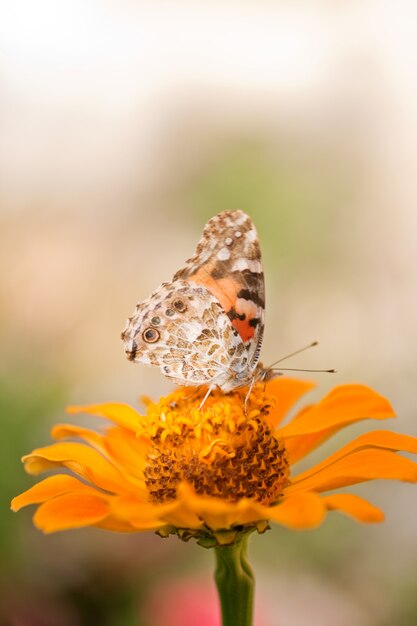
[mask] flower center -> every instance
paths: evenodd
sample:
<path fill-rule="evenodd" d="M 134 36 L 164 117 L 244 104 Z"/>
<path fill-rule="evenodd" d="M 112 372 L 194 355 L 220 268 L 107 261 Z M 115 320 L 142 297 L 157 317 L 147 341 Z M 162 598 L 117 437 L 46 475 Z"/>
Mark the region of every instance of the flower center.
<path fill-rule="evenodd" d="M 227 395 L 214 390 L 200 411 L 199 407 L 205 392 L 183 388 L 160 400 L 158 404 L 149 403 L 138 435 L 147 437 L 151 444 L 145 469 L 145 480 L 152 501 L 162 503 L 176 499 L 176 487 L 182 480 L 190 483 L 198 494 L 219 497 L 232 502 L 244 497 L 252 498 L 264 504 L 269 504 L 277 500 L 283 489 L 288 484 L 289 467 L 283 442 L 275 437 L 265 419 L 275 399 L 263 393 L 263 384 L 254 387 L 245 414 L 244 405 L 246 390 L 239 390 Z"/>

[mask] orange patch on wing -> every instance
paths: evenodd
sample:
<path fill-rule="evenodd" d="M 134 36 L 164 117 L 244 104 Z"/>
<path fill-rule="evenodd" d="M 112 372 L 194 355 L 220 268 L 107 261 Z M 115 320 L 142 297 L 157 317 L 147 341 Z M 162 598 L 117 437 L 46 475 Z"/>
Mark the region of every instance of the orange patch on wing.
<path fill-rule="evenodd" d="M 255 328 L 249 325 L 249 320 L 247 319 L 241 320 L 236 318 L 231 321 L 233 326 L 238 332 L 243 341 L 243 342 L 247 342 L 254 336 Z"/>
<path fill-rule="evenodd" d="M 238 332 L 243 342 L 245 343 L 254 337 L 255 331 L 255 327 L 249 324 L 249 320 L 256 316 L 257 312 L 255 305 L 247 301 L 242 306 L 242 300 L 238 300 L 237 296 L 243 285 L 229 277 L 214 279 L 211 275 L 212 265 L 207 264 L 199 268 L 196 273 L 188 278 L 189 281 L 202 285 L 217 299 L 227 314 L 233 307 L 238 314 L 245 314 L 246 318 L 242 320 L 236 318 L 232 320 L 232 325 Z"/>
<path fill-rule="evenodd" d="M 237 295 L 241 288 L 241 285 L 233 281 L 230 277 L 219 279 L 214 279 L 210 273 L 213 266 L 209 264 L 201 267 L 194 275 L 189 276 L 187 280 L 204 286 L 219 302 L 222 306 L 226 313 L 228 311 L 236 304 Z"/>

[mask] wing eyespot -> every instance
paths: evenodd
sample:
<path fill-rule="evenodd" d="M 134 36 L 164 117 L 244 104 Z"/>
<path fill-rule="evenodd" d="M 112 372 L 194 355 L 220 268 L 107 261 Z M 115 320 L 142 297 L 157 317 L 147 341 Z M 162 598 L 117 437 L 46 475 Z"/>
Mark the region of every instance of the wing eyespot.
<path fill-rule="evenodd" d="M 155 326 L 160 324 L 161 322 L 161 320 L 159 316 L 155 316 L 151 318 L 151 323 Z"/>
<path fill-rule="evenodd" d="M 158 330 L 154 328 L 150 327 L 149 326 L 142 334 L 143 340 L 147 343 L 154 343 L 158 341 L 160 337 L 160 334 Z"/>
<path fill-rule="evenodd" d="M 184 313 L 187 309 L 187 304 L 181 298 L 177 298 L 173 301 L 172 305 L 177 312 Z"/>
<path fill-rule="evenodd" d="M 175 312 L 173 309 L 169 308 L 165 310 L 165 314 L 167 317 L 171 317 L 174 316 Z"/>

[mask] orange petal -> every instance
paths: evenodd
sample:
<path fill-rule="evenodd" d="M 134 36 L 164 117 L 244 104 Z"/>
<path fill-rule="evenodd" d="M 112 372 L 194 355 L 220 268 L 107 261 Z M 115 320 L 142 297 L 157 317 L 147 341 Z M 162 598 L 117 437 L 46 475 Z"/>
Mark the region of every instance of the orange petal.
<path fill-rule="evenodd" d="M 106 403 L 102 404 L 97 404 L 81 406 L 71 406 L 67 407 L 68 414 L 85 413 L 106 418 L 116 423 L 117 424 L 135 432 L 138 430 L 139 422 L 141 417 L 140 414 L 127 404 L 121 403 Z"/>
<path fill-rule="evenodd" d="M 282 377 L 278 377 L 268 382 L 266 386 L 266 393 L 274 396 L 277 400 L 275 408 L 273 407 L 267 418 L 268 423 L 272 429 L 277 426 L 283 419 L 287 413 L 298 400 L 307 392 L 315 387 L 315 383 L 309 381 L 305 381 L 297 379 Z"/>
<path fill-rule="evenodd" d="M 190 510 L 187 504 L 178 499 L 164 504 L 156 504 L 144 501 L 133 495 L 116 497 L 112 503 L 112 512 L 114 516 L 120 519 L 128 520 L 137 530 L 151 530 L 169 524 L 182 528 L 201 528 L 202 522 L 197 515 Z"/>
<path fill-rule="evenodd" d="M 287 497 L 275 506 L 268 508 L 268 519 L 292 529 L 301 529 L 314 528 L 320 525 L 325 516 L 326 508 L 322 499 L 314 493 L 300 493 Z"/>
<path fill-rule="evenodd" d="M 279 430 L 276 435 L 285 439 L 291 437 L 316 433 L 331 429 L 340 428 L 346 425 L 366 418 L 377 419 L 386 419 L 395 416 L 392 408 L 387 399 L 381 396 L 367 386 L 356 384 L 337 386 L 317 404 L 308 411 L 304 411 L 301 415 Z"/>
<path fill-rule="evenodd" d="M 288 461 L 291 467 L 306 456 L 312 451 L 323 443 L 339 429 L 335 427 L 335 428 L 322 431 L 321 432 L 308 435 L 304 435 L 297 437 L 291 437 L 285 440 L 285 447 Z"/>
<path fill-rule="evenodd" d="M 384 512 L 378 508 L 359 496 L 352 494 L 332 494 L 323 497 L 322 499 L 329 510 L 338 510 L 348 515 L 361 522 L 368 523 L 380 522 L 384 520 Z"/>
<path fill-rule="evenodd" d="M 292 482 L 296 483 L 305 479 L 329 467 L 341 458 L 359 450 L 369 448 L 383 448 L 393 451 L 403 451 L 413 453 L 417 453 L 417 438 L 388 431 L 376 430 L 361 435 L 341 448 L 341 449 L 325 459 L 320 463 L 294 477 Z"/>
<path fill-rule="evenodd" d="M 178 501 L 182 500 L 185 507 L 188 508 L 210 528 L 214 530 L 227 529 L 236 524 L 245 524 L 260 520 L 265 518 L 265 507 L 252 500 L 244 498 L 236 502 L 230 502 L 221 498 L 197 494 L 189 484 L 183 482 L 178 489 L 177 495 Z"/>
<path fill-rule="evenodd" d="M 79 437 L 91 445 L 105 456 L 124 475 L 135 482 L 139 487 L 138 479 L 143 479 L 143 470 L 147 453 L 149 448 L 149 440 L 142 437 L 139 438 L 131 431 L 119 426 L 107 429 L 105 436 L 100 435 L 96 432 L 79 426 L 62 424 L 54 427 L 52 431 L 52 436 L 56 439 L 64 439 L 74 437 Z"/>
<path fill-rule="evenodd" d="M 40 505 L 35 514 L 33 520 L 35 525 L 40 529 L 47 533 L 81 527 L 94 525 L 105 519 L 109 513 L 109 506 L 105 498 L 97 495 L 78 493 L 67 493 L 47 501 Z"/>
<path fill-rule="evenodd" d="M 68 492 L 77 492 L 93 494 L 97 494 L 96 489 L 81 482 L 76 478 L 68 475 L 58 474 L 47 478 L 36 484 L 21 494 L 17 496 L 12 500 L 11 507 L 13 511 L 17 511 L 27 505 L 40 503 Z"/>
<path fill-rule="evenodd" d="M 309 528 L 317 526 L 323 519 L 326 509 L 322 500 L 317 494 L 298 494 L 285 499 L 278 506 L 268 507 L 250 499 L 244 498 L 236 502 L 229 502 L 219 498 L 196 494 L 190 485 L 183 483 L 178 490 L 178 498 L 184 498 L 188 507 L 195 511 L 208 527 L 214 530 L 220 530 L 227 529 L 235 525 L 247 524 L 262 520 L 271 520 L 286 526 L 297 528 Z"/>
<path fill-rule="evenodd" d="M 60 440 L 78 437 L 102 451 L 106 448 L 104 448 L 103 436 L 95 431 L 80 426 L 68 424 L 57 424 L 52 429 L 51 433 L 53 438 L 57 440 Z"/>
<path fill-rule="evenodd" d="M 115 519 L 116 518 L 108 517 L 94 524 L 94 527 L 106 530 L 125 533 L 130 532 L 137 532 L 141 529 L 136 528 L 127 522 Z"/>
<path fill-rule="evenodd" d="M 313 491 L 322 492 L 374 479 L 392 479 L 410 482 L 417 482 L 417 463 L 402 457 L 389 450 L 370 448 L 361 450 L 347 455 L 319 471 L 304 478 L 297 477 L 289 487 L 285 489 L 285 494 L 289 494 L 302 491 Z"/>
<path fill-rule="evenodd" d="M 117 465 L 120 470 L 123 470 L 133 476 L 142 477 L 147 455 L 149 451 L 150 441 L 142 437 L 138 437 L 130 431 L 119 427 L 114 427 L 107 431 L 104 443 L 106 452 Z"/>
<path fill-rule="evenodd" d="M 30 454 L 23 457 L 26 471 L 30 474 L 36 475 L 45 470 L 58 467 L 65 467 L 71 470 L 76 474 L 102 488 L 115 493 L 134 490 L 134 485 L 126 480 L 124 476 L 107 460 L 95 450 L 83 444 L 77 443 L 58 443 L 42 448 L 36 449 Z"/>

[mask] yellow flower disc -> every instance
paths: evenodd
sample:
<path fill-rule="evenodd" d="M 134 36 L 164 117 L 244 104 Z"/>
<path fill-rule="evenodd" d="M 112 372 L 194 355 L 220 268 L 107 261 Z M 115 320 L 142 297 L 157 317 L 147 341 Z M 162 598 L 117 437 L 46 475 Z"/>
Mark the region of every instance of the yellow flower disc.
<path fill-rule="evenodd" d="M 146 484 L 152 502 L 164 503 L 175 499 L 177 485 L 183 481 L 189 482 L 198 494 L 218 497 L 234 502 L 244 497 L 253 499 L 265 505 L 275 502 L 288 484 L 289 466 L 283 442 L 274 435 L 265 419 L 276 400 L 263 392 L 263 384 L 253 390 L 245 413 L 244 402 L 247 390 L 239 390 L 227 395 L 214 391 L 200 409 L 205 390 L 191 392 L 182 388 L 156 403 L 148 403 L 147 414 L 142 420 L 138 435 L 146 437 L 151 443 L 144 472 Z"/>

